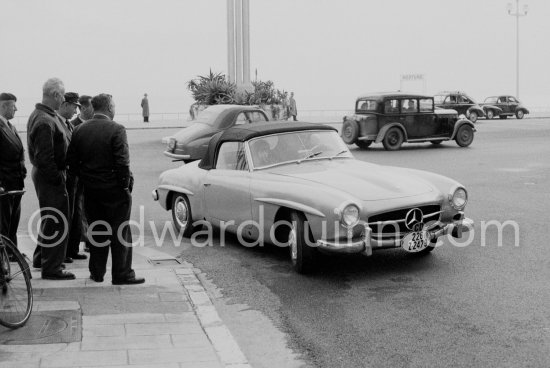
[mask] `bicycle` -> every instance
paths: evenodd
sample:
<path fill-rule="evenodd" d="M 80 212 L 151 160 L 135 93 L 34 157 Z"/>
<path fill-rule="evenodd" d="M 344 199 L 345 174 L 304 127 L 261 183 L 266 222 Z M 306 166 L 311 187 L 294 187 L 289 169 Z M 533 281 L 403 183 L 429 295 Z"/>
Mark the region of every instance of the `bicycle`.
<path fill-rule="evenodd" d="M 15 329 L 24 325 L 30 317 L 33 305 L 33 295 L 31 281 L 31 273 L 29 263 L 22 253 L 17 248 L 10 239 L 0 234 L 0 324 L 6 327 Z M 23 195 L 24 190 L 4 191 L 0 187 L 0 197 L 8 195 Z"/>

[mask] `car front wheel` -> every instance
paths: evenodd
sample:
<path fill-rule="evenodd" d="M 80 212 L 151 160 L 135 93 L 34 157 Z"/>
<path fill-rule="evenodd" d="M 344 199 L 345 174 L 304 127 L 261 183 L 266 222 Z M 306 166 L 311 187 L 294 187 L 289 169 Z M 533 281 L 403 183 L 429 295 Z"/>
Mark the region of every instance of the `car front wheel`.
<path fill-rule="evenodd" d="M 194 231 L 194 228 L 192 222 L 192 216 L 191 207 L 188 199 L 186 195 L 179 193 L 174 193 L 172 201 L 172 216 L 174 225 L 176 229 L 186 237 L 190 237 Z"/>
<path fill-rule="evenodd" d="M 492 110 L 488 110 L 486 116 L 487 114 L 487 119 L 489 119 L 489 120 L 494 118 L 494 114 Z"/>
<path fill-rule="evenodd" d="M 386 150 L 390 150 L 391 151 L 395 150 L 399 150 L 404 140 L 404 136 L 402 130 L 396 127 L 392 127 L 387 131 L 385 136 L 383 140 L 383 145 Z"/>
<path fill-rule="evenodd" d="M 303 274 L 311 272 L 314 268 L 317 249 L 312 247 L 313 243 L 310 235 L 309 226 L 304 215 L 302 213 L 294 211 L 292 212 L 290 217 L 291 223 L 288 239 L 289 248 L 292 265 L 296 272 Z"/>
<path fill-rule="evenodd" d="M 524 111 L 522 110 L 518 110 L 516 113 L 517 120 L 518 119 L 523 119 L 524 115 Z"/>
<path fill-rule="evenodd" d="M 462 125 L 458 130 L 455 140 L 460 147 L 467 147 L 473 142 L 474 136 L 474 132 L 471 126 L 469 125 Z"/>
<path fill-rule="evenodd" d="M 471 111 L 468 118 L 471 122 L 475 123 L 478 119 L 478 114 L 476 112 L 472 111 L 472 113 Z"/>
<path fill-rule="evenodd" d="M 357 140 L 359 133 L 358 125 L 355 121 L 351 121 L 347 120 L 343 123 L 342 130 L 342 138 L 345 143 L 350 145 L 355 143 Z"/>

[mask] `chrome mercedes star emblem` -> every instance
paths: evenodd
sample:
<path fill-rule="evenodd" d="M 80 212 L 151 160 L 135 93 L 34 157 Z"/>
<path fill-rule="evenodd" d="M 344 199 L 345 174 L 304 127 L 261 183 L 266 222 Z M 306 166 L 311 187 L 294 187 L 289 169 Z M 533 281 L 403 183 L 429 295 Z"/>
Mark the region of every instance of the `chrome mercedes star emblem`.
<path fill-rule="evenodd" d="M 423 212 L 418 208 L 413 208 L 406 214 L 405 221 L 406 228 L 412 231 L 419 231 L 422 229 L 423 221 Z"/>

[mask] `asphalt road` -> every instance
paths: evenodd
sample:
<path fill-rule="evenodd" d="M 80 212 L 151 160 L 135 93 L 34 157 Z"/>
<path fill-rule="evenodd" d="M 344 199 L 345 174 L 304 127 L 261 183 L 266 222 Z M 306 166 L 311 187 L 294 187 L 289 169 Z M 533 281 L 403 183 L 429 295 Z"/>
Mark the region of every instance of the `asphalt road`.
<path fill-rule="evenodd" d="M 476 222 L 472 241 L 459 247 L 448 242 L 424 258 L 398 250 L 381 251 L 370 257 L 324 257 L 319 272 L 308 276 L 297 275 L 291 269 L 286 250 L 272 247 L 248 248 L 241 246 L 231 237 L 225 246 L 192 247 L 185 241 L 178 247 L 171 240 L 160 243 L 164 252 L 181 256 L 200 269 L 221 314 L 255 367 L 298 366 L 305 361 L 308 366 L 319 367 L 550 367 L 550 246 L 547 233 L 550 207 L 550 121 L 537 119 L 478 121 L 475 139 L 470 148 L 460 148 L 453 142 L 444 142 L 439 148 L 428 144 L 406 145 L 398 152 L 385 152 L 380 144 L 364 151 L 352 147 L 356 159 L 382 164 L 424 169 L 452 177 L 466 186 L 470 196 L 465 214 Z M 132 169 L 136 177 L 132 218 L 143 225 L 143 235 L 147 246 L 154 246 L 152 227 L 158 232 L 171 217 L 151 200 L 151 193 L 162 170 L 178 166 L 162 155 L 161 138 L 176 130 L 128 131 L 131 148 Z M 27 182 L 28 192 L 24 198 L 22 228 L 37 205 L 32 184 Z M 508 222 L 499 238 L 496 226 L 483 227 L 489 221 Z M 136 226 L 135 239 L 140 236 Z M 144 217 L 139 216 L 142 205 Z"/>

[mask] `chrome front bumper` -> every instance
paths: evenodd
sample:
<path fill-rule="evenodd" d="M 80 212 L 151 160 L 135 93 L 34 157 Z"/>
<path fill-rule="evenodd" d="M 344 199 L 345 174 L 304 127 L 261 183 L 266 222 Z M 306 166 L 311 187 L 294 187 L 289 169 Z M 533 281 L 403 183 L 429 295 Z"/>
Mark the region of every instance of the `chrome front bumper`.
<path fill-rule="evenodd" d="M 362 253 L 366 255 L 371 255 L 373 250 L 389 248 L 396 248 L 401 247 L 401 239 L 378 239 L 372 237 L 372 231 L 370 227 L 365 227 L 364 236 L 360 239 L 349 239 L 349 241 L 342 240 L 336 241 L 318 240 L 316 244 L 320 250 L 332 253 L 341 253 L 345 254 L 358 253 Z M 455 238 L 461 238 L 463 233 L 469 232 L 473 227 L 473 221 L 469 219 L 465 219 L 447 224 L 436 230 L 428 231 L 429 237 L 433 240 L 445 235 L 450 235 Z"/>

